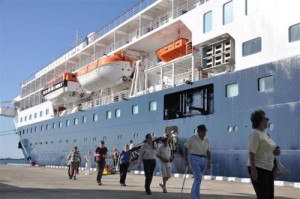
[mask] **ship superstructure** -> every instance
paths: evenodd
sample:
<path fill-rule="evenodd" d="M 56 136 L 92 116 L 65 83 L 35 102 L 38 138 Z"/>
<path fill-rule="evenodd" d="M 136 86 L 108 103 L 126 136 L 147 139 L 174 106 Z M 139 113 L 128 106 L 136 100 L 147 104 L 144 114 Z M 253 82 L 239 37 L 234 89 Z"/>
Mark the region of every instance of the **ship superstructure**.
<path fill-rule="evenodd" d="M 1 107 L 1 115 L 13 117 L 20 137 L 20 146 L 26 156 L 41 164 L 64 164 L 65 155 L 72 146 L 76 145 L 84 151 L 94 148 L 101 140 L 105 140 L 111 149 L 115 146 L 120 148 L 132 138 L 138 144 L 149 131 L 156 136 L 171 132 L 178 137 L 173 170 L 180 172 L 184 171 L 181 163 L 183 144 L 199 123 L 207 124 L 209 131 L 208 135 L 212 141 L 212 149 L 214 165 L 211 171 L 214 175 L 236 176 L 241 177 L 247 176 L 246 166 L 247 152 L 247 136 L 251 130 L 249 116 L 252 111 L 259 108 L 264 109 L 270 116 L 271 122 L 269 128 L 272 138 L 280 144 L 282 151 L 282 159 L 291 171 L 291 175 L 284 178 L 288 180 L 300 181 L 300 173 L 297 169 L 300 165 L 300 136 L 298 132 L 300 112 L 300 92 L 296 92 L 300 84 L 300 15 L 297 9 L 300 5 L 298 1 L 259 0 L 145 0 L 98 31 L 90 34 L 78 45 L 21 83 L 22 94 L 13 100 L 14 107 Z"/>

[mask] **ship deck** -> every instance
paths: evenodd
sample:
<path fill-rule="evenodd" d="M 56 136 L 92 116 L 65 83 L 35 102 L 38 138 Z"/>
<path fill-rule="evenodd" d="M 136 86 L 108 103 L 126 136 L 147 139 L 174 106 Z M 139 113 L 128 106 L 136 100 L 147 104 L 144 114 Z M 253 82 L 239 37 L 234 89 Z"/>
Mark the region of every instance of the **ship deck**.
<path fill-rule="evenodd" d="M 118 174 L 103 176 L 102 180 L 103 186 L 98 186 L 95 181 L 96 173 L 94 170 L 91 175 L 84 175 L 84 171 L 80 171 L 76 181 L 67 179 L 67 169 L 57 169 L 45 167 L 13 166 L 14 165 L 0 165 L 0 198 L 16 199 L 37 198 L 42 198 L 46 199 L 55 198 L 75 199 L 84 198 L 104 198 L 108 199 L 121 198 L 141 198 L 146 196 L 143 185 L 144 183 L 144 176 L 130 173 L 127 177 L 126 183 L 126 187 L 120 186 Z M 202 182 L 201 193 L 203 199 L 249 199 L 255 197 L 251 183 L 236 182 L 213 180 L 205 180 Z M 172 177 L 168 183 L 168 193 L 163 193 L 158 184 L 161 180 L 161 177 L 155 176 L 152 183 L 152 196 L 149 197 L 169 199 L 167 198 L 180 198 L 180 194 L 183 180 L 182 175 L 178 177 Z M 294 199 L 299 198 L 300 192 L 299 188 L 288 186 L 275 186 L 275 196 L 279 199 Z M 186 181 L 181 198 L 190 198 L 190 191 L 193 180 L 190 176 Z"/>

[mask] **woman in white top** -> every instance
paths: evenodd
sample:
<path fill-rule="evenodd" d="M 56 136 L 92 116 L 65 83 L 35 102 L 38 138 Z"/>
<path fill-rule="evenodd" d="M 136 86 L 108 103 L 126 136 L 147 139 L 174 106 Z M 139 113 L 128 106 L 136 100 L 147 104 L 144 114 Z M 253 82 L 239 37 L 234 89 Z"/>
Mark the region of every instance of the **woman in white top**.
<path fill-rule="evenodd" d="M 247 165 L 248 165 L 248 171 L 251 177 L 252 184 L 256 193 L 258 199 L 274 199 L 274 174 L 273 176 L 274 160 L 275 156 L 280 154 L 280 149 L 276 144 L 265 131 L 268 126 L 269 117 L 268 119 L 265 115 L 265 112 L 261 110 L 255 110 L 251 115 L 251 119 L 253 131 L 249 134 L 248 145 L 249 157 Z"/>
<path fill-rule="evenodd" d="M 145 177 L 145 190 L 148 195 L 152 194 L 151 193 L 150 186 L 152 181 L 153 175 L 156 165 L 156 148 L 154 142 L 153 144 L 153 139 L 150 133 L 145 136 L 146 140 L 145 142 L 142 146 L 139 152 L 138 167 L 140 168 L 141 163 L 143 162 Z"/>

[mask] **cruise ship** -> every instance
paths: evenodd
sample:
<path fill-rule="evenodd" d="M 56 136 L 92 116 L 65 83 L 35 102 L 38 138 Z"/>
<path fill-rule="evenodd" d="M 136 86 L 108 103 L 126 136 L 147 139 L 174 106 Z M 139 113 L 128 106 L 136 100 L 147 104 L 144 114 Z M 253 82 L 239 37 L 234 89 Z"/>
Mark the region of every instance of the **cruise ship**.
<path fill-rule="evenodd" d="M 82 42 L 21 82 L 21 94 L 12 100 L 12 105 L 0 108 L 0 115 L 13 118 L 20 139 L 19 146 L 26 158 L 40 165 L 65 165 L 66 157 L 72 147 L 78 146 L 82 154 L 89 150 L 93 151 L 102 139 L 111 152 L 114 146 L 120 150 L 131 140 L 136 144 L 143 142 L 145 135 L 149 133 L 158 138 L 164 135 L 169 135 L 175 157 L 172 166 L 172 172 L 183 172 L 183 145 L 190 136 L 194 134 L 198 124 L 205 124 L 208 129 L 207 135 L 210 139 L 213 165 L 209 175 L 236 177 L 249 177 L 246 169 L 248 136 L 252 130 L 250 119 L 250 113 L 257 109 L 263 109 L 270 119 L 267 131 L 272 138 L 281 148 L 280 160 L 290 173 L 278 179 L 300 183 L 300 22 L 299 1 L 294 0 L 144 0 L 96 32 L 89 33 Z"/>

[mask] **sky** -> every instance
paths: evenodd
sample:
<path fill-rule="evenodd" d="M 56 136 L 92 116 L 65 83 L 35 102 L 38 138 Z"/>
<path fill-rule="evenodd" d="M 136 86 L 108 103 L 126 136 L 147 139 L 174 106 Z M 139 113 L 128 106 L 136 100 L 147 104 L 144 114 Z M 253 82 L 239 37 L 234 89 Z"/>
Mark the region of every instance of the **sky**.
<path fill-rule="evenodd" d="M 68 51 L 74 46 L 76 39 L 76 32 L 78 32 L 79 40 L 83 40 L 89 33 L 96 31 L 127 11 L 141 1 L 139 0 L 0 0 L 0 102 L 7 101 L 11 101 L 21 93 L 20 82 L 24 80 L 39 70 L 43 68 L 54 60 Z M 21 150 L 17 148 L 19 139 L 15 133 L 13 119 L 0 116 L 0 158 L 24 158 L 23 154 Z M 2 105 L 7 106 L 7 104 L 1 104 Z"/>

